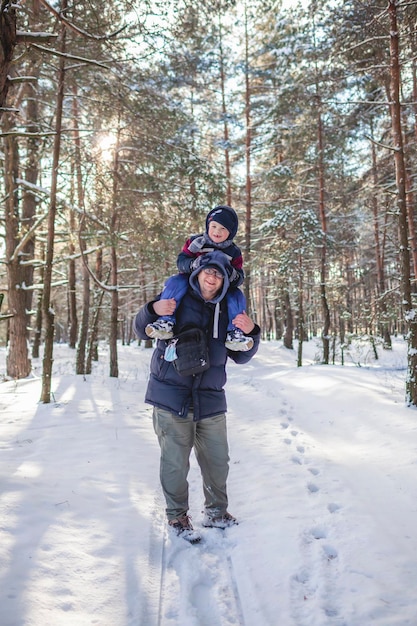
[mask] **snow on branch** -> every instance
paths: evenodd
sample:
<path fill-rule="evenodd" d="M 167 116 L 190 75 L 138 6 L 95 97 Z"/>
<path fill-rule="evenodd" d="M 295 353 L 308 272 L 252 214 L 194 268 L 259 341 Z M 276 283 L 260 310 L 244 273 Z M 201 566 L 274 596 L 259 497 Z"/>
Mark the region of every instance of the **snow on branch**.
<path fill-rule="evenodd" d="M 29 230 L 25 234 L 20 241 L 9 260 L 9 262 L 13 262 L 27 243 L 31 238 L 34 233 L 41 223 L 45 220 L 49 213 L 45 213 L 44 215 L 40 216 Z"/>
<path fill-rule="evenodd" d="M 9 82 L 17 83 L 26 82 L 37 82 L 38 78 L 34 76 L 12 76 L 8 75 L 7 78 Z"/>
<path fill-rule="evenodd" d="M 49 190 L 40 186 L 30 182 L 24 179 L 18 178 L 16 178 L 16 183 L 21 186 L 34 193 L 34 195 L 42 195 L 49 196 Z"/>
<path fill-rule="evenodd" d="M 385 149 L 397 152 L 400 150 L 398 147 L 392 146 L 387 145 L 379 142 L 375 140 L 371 137 L 369 135 L 365 135 L 365 138 L 372 142 L 374 144 Z"/>
<path fill-rule="evenodd" d="M 116 31 L 107 35 L 95 35 L 91 34 L 84 30 L 78 27 L 68 20 L 48 3 L 47 0 L 40 0 L 41 4 L 46 8 L 59 20 L 63 23 L 69 28 L 75 32 L 87 38 L 99 41 L 112 38 L 116 36 L 126 28 L 126 26 L 123 26 Z"/>
<path fill-rule="evenodd" d="M 38 44 L 31 44 L 31 47 L 35 48 L 42 51 L 56 56 L 63 57 L 69 59 L 74 60 L 88 64 L 95 65 L 101 67 L 105 69 L 110 70 L 110 68 L 105 64 L 95 60 L 89 59 L 66 53 L 62 53 L 56 50 L 51 49 L 45 47 Z"/>
<path fill-rule="evenodd" d="M 0 137 L 14 136 L 27 137 L 41 137 L 57 135 L 55 131 L 51 131 L 39 132 L 33 133 L 25 131 L 18 131 L 14 130 L 12 131 L 2 132 L 0 133 Z"/>
<path fill-rule="evenodd" d="M 27 43 L 43 41 L 46 43 L 49 43 L 56 40 L 59 35 L 51 33 L 43 32 L 29 32 L 17 30 L 16 33 L 16 43 Z"/>
<path fill-rule="evenodd" d="M 34 291 L 36 290 L 43 291 L 44 287 L 44 283 L 39 283 L 28 286 L 25 286 L 25 291 Z M 61 279 L 63 280 L 56 281 L 51 283 L 51 287 L 55 287 L 64 286 L 68 284 L 68 279 Z"/>
<path fill-rule="evenodd" d="M 12 107 L 0 107 L 0 111 L 4 112 L 19 113 L 19 109 Z"/>

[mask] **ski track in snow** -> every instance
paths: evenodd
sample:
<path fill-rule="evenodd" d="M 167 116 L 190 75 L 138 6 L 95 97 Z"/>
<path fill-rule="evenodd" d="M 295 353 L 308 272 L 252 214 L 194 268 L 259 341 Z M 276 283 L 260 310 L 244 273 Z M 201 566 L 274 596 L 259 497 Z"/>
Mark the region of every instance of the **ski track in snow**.
<path fill-rule="evenodd" d="M 215 529 L 201 529 L 202 541 L 193 545 L 169 531 L 163 512 L 164 508 L 162 499 L 159 495 L 156 499 L 153 517 L 154 521 L 150 531 L 150 544 L 147 570 L 148 588 L 153 591 L 148 597 L 142 608 L 141 623 L 147 626 L 176 626 L 181 623 L 185 626 L 245 626 L 241 602 L 235 579 L 230 549 L 233 544 L 227 536 L 227 531 Z"/>
<path fill-rule="evenodd" d="M 160 604 L 158 626 L 175 626 L 180 623 L 189 626 L 211 626 L 215 624 L 222 626 L 244 626 L 244 622 L 239 593 L 235 584 L 232 561 L 228 553 L 227 538 L 220 535 L 223 531 L 212 529 L 203 530 L 201 543 L 192 545 L 168 531 L 165 532 L 161 569 Z"/>

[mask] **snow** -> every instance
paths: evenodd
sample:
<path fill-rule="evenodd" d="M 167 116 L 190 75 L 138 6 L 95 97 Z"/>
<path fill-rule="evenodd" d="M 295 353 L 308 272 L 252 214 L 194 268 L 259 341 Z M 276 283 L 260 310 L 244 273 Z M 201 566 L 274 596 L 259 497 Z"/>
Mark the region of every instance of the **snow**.
<path fill-rule="evenodd" d="M 35 360 L 33 376 L 17 382 L 4 380 L 0 385 L 0 462 L 2 493 L 0 504 L 0 626 L 154 626 L 416 626 L 417 620 L 415 593 L 417 581 L 417 411 L 405 406 L 406 341 L 395 338 L 392 352 L 380 352 L 377 362 L 363 346 L 342 365 L 325 366 L 314 363 L 319 348 L 314 340 L 304 344 L 304 367 L 296 368 L 296 351 L 286 350 L 280 342 L 263 342 L 256 357 L 246 366 L 228 365 L 228 425 L 231 460 L 228 486 L 231 512 L 241 523 L 225 531 L 201 528 L 202 489 L 197 464 L 192 456 L 190 475 L 191 514 L 195 528 L 201 530 L 204 542 L 195 546 L 167 533 L 159 481 L 159 450 L 151 419 L 151 408 L 143 403 L 151 350 L 135 345 L 119 347 L 119 379 L 109 378 L 108 351 L 103 347 L 92 376 L 73 375 L 75 355 L 65 344 L 54 347 L 53 403 L 39 404 L 41 360 Z M 0 375 L 5 373 L 5 349 L 0 349 Z"/>

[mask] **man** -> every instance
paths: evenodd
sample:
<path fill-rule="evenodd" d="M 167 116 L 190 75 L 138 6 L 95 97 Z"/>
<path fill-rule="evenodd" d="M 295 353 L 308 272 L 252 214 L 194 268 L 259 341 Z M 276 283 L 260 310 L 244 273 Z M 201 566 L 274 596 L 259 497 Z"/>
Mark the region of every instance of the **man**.
<path fill-rule="evenodd" d="M 200 535 L 192 527 L 188 513 L 188 485 L 189 457 L 193 448 L 201 471 L 205 503 L 203 525 L 207 527 L 225 528 L 238 522 L 227 510 L 228 502 L 226 484 L 229 462 L 225 412 L 227 408 L 224 387 L 226 380 L 225 366 L 228 357 L 239 363 L 247 363 L 258 350 L 261 329 L 244 312 L 236 316 L 232 322 L 253 340 L 253 347 L 245 352 L 236 352 L 228 350 L 225 345 L 228 322 L 227 302 L 225 298 L 233 269 L 225 255 L 219 250 L 202 255 L 201 263 L 190 275 L 188 288 L 176 312 L 176 334 L 186 327 L 198 327 L 207 333 L 210 368 L 200 374 L 189 376 L 179 376 L 172 363 L 164 359 L 167 341 L 158 340 L 151 362 L 150 375 L 145 401 L 153 405 L 153 424 L 161 447 L 160 479 L 166 502 L 166 512 L 169 525 L 177 534 L 191 542 L 200 541 Z M 176 304 L 174 299 L 158 299 L 145 305 L 138 313 L 135 320 L 135 331 L 138 337 L 146 339 L 145 327 L 160 316 L 172 314 Z"/>

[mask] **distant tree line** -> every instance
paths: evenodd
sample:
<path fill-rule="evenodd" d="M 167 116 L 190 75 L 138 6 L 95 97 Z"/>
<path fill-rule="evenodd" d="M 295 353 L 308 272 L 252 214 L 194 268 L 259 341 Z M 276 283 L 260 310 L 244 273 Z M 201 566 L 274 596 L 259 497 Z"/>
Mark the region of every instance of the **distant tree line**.
<path fill-rule="evenodd" d="M 302 364 L 302 342 L 320 336 L 323 363 L 332 363 L 354 336 L 367 336 L 371 342 L 390 350 L 392 334 L 403 333 L 409 344 L 406 390 L 408 404 L 417 405 L 416 277 L 417 263 L 415 170 L 417 137 L 417 5 L 411 1 L 310 0 L 290 9 L 261 0 L 144 1 L 86 2 L 31 0 L 21 5 L 5 0 L 0 1 L 0 155 L 2 204 L 0 211 L 0 292 L 4 294 L 0 332 L 7 343 L 7 375 L 18 380 L 31 372 L 31 359 L 43 354 L 43 401 L 49 403 L 54 341 L 66 341 L 73 350 L 76 374 L 88 374 L 98 356 L 99 340 L 110 342 L 110 376 L 118 376 L 117 344 L 132 342 L 132 319 L 140 306 L 159 291 L 165 278 L 176 270 L 175 259 L 187 235 L 203 231 L 206 212 L 217 203 L 229 203 L 238 211 L 241 226 L 236 239 L 244 253 L 245 293 L 250 311 L 261 325 L 264 339 L 281 339 L 289 350 L 298 338 L 298 365 Z"/>

